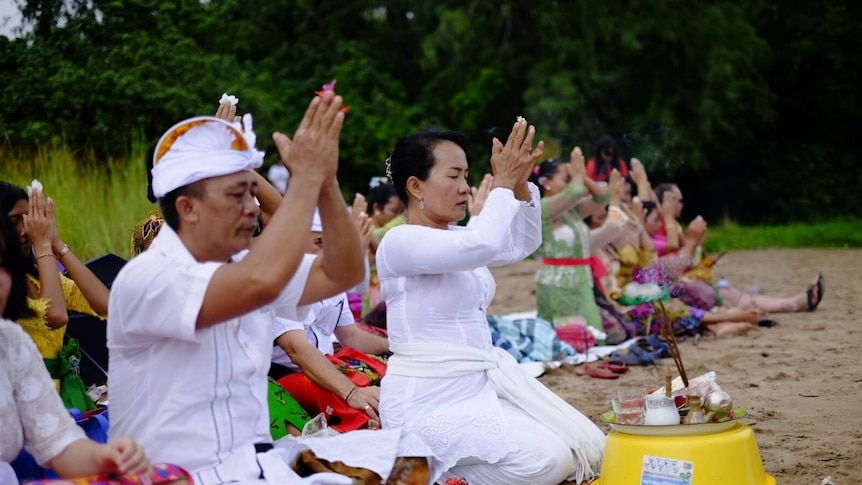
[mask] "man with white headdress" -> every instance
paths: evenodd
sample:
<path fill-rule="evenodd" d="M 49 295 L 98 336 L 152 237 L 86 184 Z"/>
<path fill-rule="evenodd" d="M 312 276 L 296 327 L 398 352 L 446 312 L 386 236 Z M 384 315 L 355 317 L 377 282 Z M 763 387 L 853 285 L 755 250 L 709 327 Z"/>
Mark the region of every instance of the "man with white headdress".
<path fill-rule="evenodd" d="M 340 97 L 329 91 L 312 100 L 292 142 L 282 133 L 272 135 L 279 151 L 293 173 L 293 181 L 266 228 L 250 247 L 259 209 L 254 199 L 258 187 L 251 171 L 261 165 L 262 153 L 255 149 L 249 114 L 243 120 L 246 130 L 216 117 L 198 117 L 183 121 L 167 131 L 155 148 L 152 187 L 167 222 L 146 252 L 127 263 L 114 282 L 109 306 L 108 345 L 110 352 L 111 435 L 128 434 L 140 441 L 154 462 L 173 462 L 191 471 L 196 484 L 272 480 L 264 463 L 273 461 L 262 453 L 272 448 L 266 396 L 274 316 L 295 314 L 297 305 L 317 301 L 353 286 L 363 277 L 363 255 L 358 234 L 346 210 L 337 179 L 338 139 L 344 116 Z M 303 257 L 315 206 L 334 234 L 324 242 L 326 250 L 321 257 Z"/>

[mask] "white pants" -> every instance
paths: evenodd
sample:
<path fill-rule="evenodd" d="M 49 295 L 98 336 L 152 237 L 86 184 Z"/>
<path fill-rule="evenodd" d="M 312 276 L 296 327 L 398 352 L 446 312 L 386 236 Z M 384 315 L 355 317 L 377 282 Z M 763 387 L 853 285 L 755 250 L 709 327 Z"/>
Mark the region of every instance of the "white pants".
<path fill-rule="evenodd" d="M 515 445 L 517 451 L 510 452 L 496 463 L 490 463 L 470 457 L 461 460 L 441 476 L 441 481 L 451 477 L 464 478 L 471 484 L 496 485 L 557 485 L 562 482 L 575 471 L 574 458 L 570 449 L 555 433 L 505 400 L 501 400 L 504 418 L 511 426 L 512 434 L 509 438 Z"/>

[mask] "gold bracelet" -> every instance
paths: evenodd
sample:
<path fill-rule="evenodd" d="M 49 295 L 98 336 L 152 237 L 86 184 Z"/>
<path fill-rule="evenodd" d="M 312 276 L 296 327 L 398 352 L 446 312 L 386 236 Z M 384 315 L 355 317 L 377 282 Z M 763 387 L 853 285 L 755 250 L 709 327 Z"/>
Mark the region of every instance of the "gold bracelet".
<path fill-rule="evenodd" d="M 36 263 L 37 262 L 41 259 L 49 256 L 53 257 L 55 255 L 52 253 L 45 253 L 38 255 L 35 259 Z"/>
<path fill-rule="evenodd" d="M 56 259 L 60 260 L 61 259 L 70 252 L 70 248 L 68 244 L 64 244 L 64 246 L 58 254 L 54 255 Z"/>

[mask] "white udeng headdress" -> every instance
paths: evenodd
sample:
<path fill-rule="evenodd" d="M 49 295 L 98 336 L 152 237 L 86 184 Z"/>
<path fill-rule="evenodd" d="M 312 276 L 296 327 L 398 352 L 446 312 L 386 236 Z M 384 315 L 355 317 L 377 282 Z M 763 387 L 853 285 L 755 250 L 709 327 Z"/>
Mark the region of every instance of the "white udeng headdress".
<path fill-rule="evenodd" d="M 188 119 L 174 125 L 163 135 L 156 146 L 153 160 L 152 179 L 153 194 L 159 198 L 180 187 L 205 179 L 257 168 L 262 165 L 264 153 L 254 148 L 256 137 L 252 129 L 251 114 L 245 114 L 242 125 L 209 116 L 201 116 Z"/>

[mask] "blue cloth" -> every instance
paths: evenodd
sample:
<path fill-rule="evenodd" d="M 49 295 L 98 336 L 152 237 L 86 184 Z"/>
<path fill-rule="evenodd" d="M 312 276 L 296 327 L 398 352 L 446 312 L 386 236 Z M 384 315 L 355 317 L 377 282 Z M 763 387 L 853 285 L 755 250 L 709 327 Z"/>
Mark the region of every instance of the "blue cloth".
<path fill-rule="evenodd" d="M 519 362 L 524 358 L 524 355 L 516 348 L 504 337 L 495 329 L 491 326 L 491 339 L 493 345 L 507 351 L 511 355 Z"/>
<path fill-rule="evenodd" d="M 520 362 L 546 361 L 557 360 L 567 356 L 576 355 L 575 349 L 567 343 L 560 340 L 550 322 L 537 318 L 526 318 L 512 320 L 493 315 L 488 315 L 487 319 L 492 332 L 496 331 L 511 347 L 511 349 L 495 344 L 512 354 Z M 519 355 L 515 355 L 515 350 Z"/>

